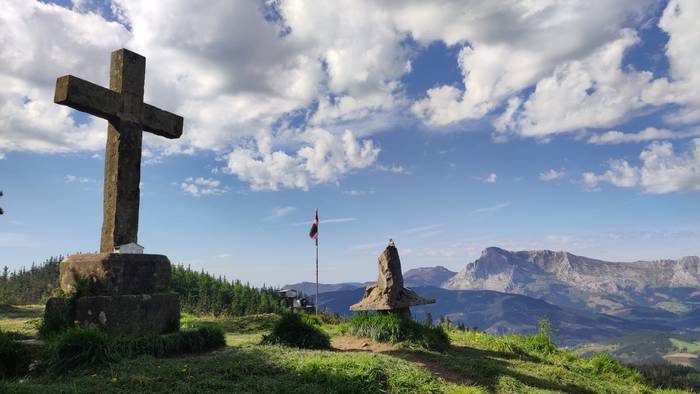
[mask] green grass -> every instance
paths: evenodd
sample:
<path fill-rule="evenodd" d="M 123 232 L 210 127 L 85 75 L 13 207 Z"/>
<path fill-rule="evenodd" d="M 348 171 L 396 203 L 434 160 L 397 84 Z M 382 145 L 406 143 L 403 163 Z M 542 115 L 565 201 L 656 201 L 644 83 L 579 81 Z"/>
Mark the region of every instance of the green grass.
<path fill-rule="evenodd" d="M 678 351 L 682 351 L 692 353 L 700 353 L 700 341 L 690 342 L 685 341 L 675 338 L 668 338 L 672 344 Z"/>
<path fill-rule="evenodd" d="M 304 314 L 286 313 L 274 324 L 270 333 L 263 336 L 261 343 L 269 345 L 276 344 L 308 349 L 330 349 L 330 336 L 320 328 L 321 322 L 317 317 Z"/>
<path fill-rule="evenodd" d="M 28 349 L 22 343 L 18 342 L 14 336 L 4 332 L 0 331 L 0 379 L 22 376 L 26 374 L 32 360 Z"/>
<path fill-rule="evenodd" d="M 416 347 L 439 351 L 443 351 L 449 348 L 449 338 L 443 327 L 439 326 L 430 326 L 416 322 L 408 318 L 404 318 L 394 314 L 355 314 L 349 322 L 349 332 L 353 335 L 363 337 L 367 337 L 379 342 L 384 342 L 404 345 L 408 347 Z"/>
<path fill-rule="evenodd" d="M 72 370 L 95 366 L 104 365 L 122 359 L 131 359 L 144 355 L 149 355 L 155 357 L 162 357 L 201 352 L 217 349 L 225 345 L 224 332 L 218 327 L 207 326 L 191 329 L 184 329 L 178 332 L 165 335 L 137 337 L 118 337 L 110 336 L 92 325 L 88 327 L 76 327 L 68 329 L 48 339 L 42 362 L 47 369 L 53 373 L 65 373 Z"/>
<path fill-rule="evenodd" d="M 0 330 L 7 331 L 19 332 L 26 335 L 35 336 L 37 331 L 37 325 L 38 321 L 43 315 L 43 306 L 39 305 L 15 306 L 3 304 L 0 304 Z"/>
<path fill-rule="evenodd" d="M 211 353 L 163 358 L 145 356 L 72 371 L 62 376 L 39 374 L 23 380 L 0 380 L 0 393 L 71 393 L 75 392 L 114 393 L 198 393 L 202 392 L 363 393 L 542 393 L 549 392 L 582 393 L 675 393 L 682 392 L 654 390 L 643 383 L 639 373 L 630 370 L 604 355 L 588 359 L 551 347 L 546 337 L 510 335 L 499 337 L 473 331 L 448 330 L 452 344 L 444 353 L 419 348 L 401 347 L 381 353 L 361 351 L 310 350 L 274 345 L 258 345 L 260 338 L 269 332 L 279 317 L 272 315 L 261 315 L 232 319 L 184 315 L 182 327 L 223 326 L 226 332 L 227 348 Z M 317 325 L 332 337 L 348 335 L 349 323 Z"/>

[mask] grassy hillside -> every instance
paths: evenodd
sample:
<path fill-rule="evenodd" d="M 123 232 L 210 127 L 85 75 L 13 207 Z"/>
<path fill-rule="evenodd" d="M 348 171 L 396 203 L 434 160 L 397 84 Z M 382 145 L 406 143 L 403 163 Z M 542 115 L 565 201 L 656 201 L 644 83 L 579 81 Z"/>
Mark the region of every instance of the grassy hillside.
<path fill-rule="evenodd" d="M 193 327 L 210 324 L 220 324 L 226 332 L 227 347 L 208 354 L 160 359 L 145 357 L 120 362 L 103 367 L 77 371 L 61 377 L 41 374 L 18 381 L 0 381 L 0 392 L 21 393 L 87 392 L 113 393 L 122 392 L 167 393 L 224 392 L 330 392 L 353 393 L 391 392 L 400 393 L 479 393 L 492 392 L 513 393 L 558 392 L 581 393 L 660 392 L 643 385 L 640 376 L 605 357 L 579 358 L 571 353 L 539 347 L 532 337 L 513 336 L 497 337 L 479 332 L 449 330 L 453 344 L 447 352 L 441 353 L 386 344 L 379 344 L 367 339 L 349 336 L 346 323 L 324 324 L 320 327 L 331 336 L 334 349 L 321 351 L 258 345 L 263 334 L 268 333 L 278 315 L 269 314 L 229 318 L 183 316 L 183 327 Z M 32 312 L 36 315 L 40 312 L 34 309 L 16 315 L 0 312 L 0 328 L 21 327 L 31 334 L 31 324 L 24 323 Z"/>

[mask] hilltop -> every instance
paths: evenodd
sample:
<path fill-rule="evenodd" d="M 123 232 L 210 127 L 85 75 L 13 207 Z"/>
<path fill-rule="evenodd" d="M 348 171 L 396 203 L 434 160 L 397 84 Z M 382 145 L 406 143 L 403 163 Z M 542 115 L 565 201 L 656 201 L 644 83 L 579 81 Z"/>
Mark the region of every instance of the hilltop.
<path fill-rule="evenodd" d="M 261 337 L 269 331 L 278 315 L 269 314 L 229 318 L 205 318 L 188 315 L 183 316 L 183 327 L 194 327 L 207 324 L 221 325 L 226 332 L 226 348 L 205 354 L 163 358 L 143 357 L 119 362 L 102 367 L 76 371 L 64 377 L 41 375 L 17 381 L 0 381 L 0 391 L 17 393 L 54 392 L 96 392 L 107 393 L 130 392 L 168 393 L 195 392 L 283 392 L 296 393 L 319 392 L 362 393 L 386 392 L 397 393 L 517 393 L 540 392 L 613 393 L 625 392 L 652 393 L 658 391 L 645 385 L 639 373 L 626 368 L 604 356 L 583 359 L 571 353 L 540 346 L 532 337 L 507 336 L 498 337 L 476 331 L 448 330 L 453 344 L 446 353 L 407 348 L 400 345 L 381 344 L 347 335 L 344 323 L 324 323 L 319 327 L 331 335 L 334 349 L 328 350 L 304 350 L 279 346 L 259 345 Z M 0 327 L 9 323 L 0 319 Z"/>

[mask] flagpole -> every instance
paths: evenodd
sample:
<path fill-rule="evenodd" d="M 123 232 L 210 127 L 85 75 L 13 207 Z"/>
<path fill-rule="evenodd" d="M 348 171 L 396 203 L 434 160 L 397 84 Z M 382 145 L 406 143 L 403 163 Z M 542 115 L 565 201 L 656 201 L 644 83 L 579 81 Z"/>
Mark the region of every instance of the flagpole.
<path fill-rule="evenodd" d="M 316 238 L 316 243 L 315 241 L 316 247 L 316 303 L 315 301 L 316 306 L 315 311 L 316 309 L 316 315 L 318 315 L 319 301 L 319 291 L 318 270 L 318 238 Z"/>

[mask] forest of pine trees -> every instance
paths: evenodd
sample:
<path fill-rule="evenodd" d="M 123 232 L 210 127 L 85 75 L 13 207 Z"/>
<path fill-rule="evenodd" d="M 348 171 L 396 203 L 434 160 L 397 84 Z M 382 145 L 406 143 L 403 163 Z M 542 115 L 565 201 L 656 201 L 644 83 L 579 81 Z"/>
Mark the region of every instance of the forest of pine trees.
<path fill-rule="evenodd" d="M 237 281 L 230 281 L 220 277 L 216 278 L 203 271 L 199 272 L 180 265 L 173 265 L 172 270 L 171 289 L 181 295 L 181 309 L 188 313 L 238 316 L 247 314 L 277 312 L 283 309 L 281 302 L 277 297 L 274 289 L 266 287 L 259 289 Z M 58 286 L 59 264 L 63 256 L 48 258 L 44 263 L 37 265 L 33 264 L 29 270 L 23 269 L 11 272 L 5 266 L 0 277 L 0 304 L 12 304 L 16 305 L 31 304 L 43 304 L 50 295 L 53 289 Z"/>
<path fill-rule="evenodd" d="M 0 276 L 0 304 L 39 304 L 44 303 L 50 294 L 53 288 L 57 287 L 58 283 L 59 269 L 59 264 L 63 256 L 48 258 L 44 263 L 37 265 L 33 263 L 29 271 L 23 268 L 18 271 L 9 272 L 8 267 L 4 267 Z"/>
<path fill-rule="evenodd" d="M 180 265 L 174 265 L 172 271 L 171 288 L 181 295 L 181 310 L 188 313 L 239 316 L 248 314 L 278 312 L 283 309 L 274 289 L 265 287 L 258 289 L 247 284 L 243 284 L 239 281 L 230 281 L 220 277 L 216 278 L 204 272 L 198 272 Z"/>

